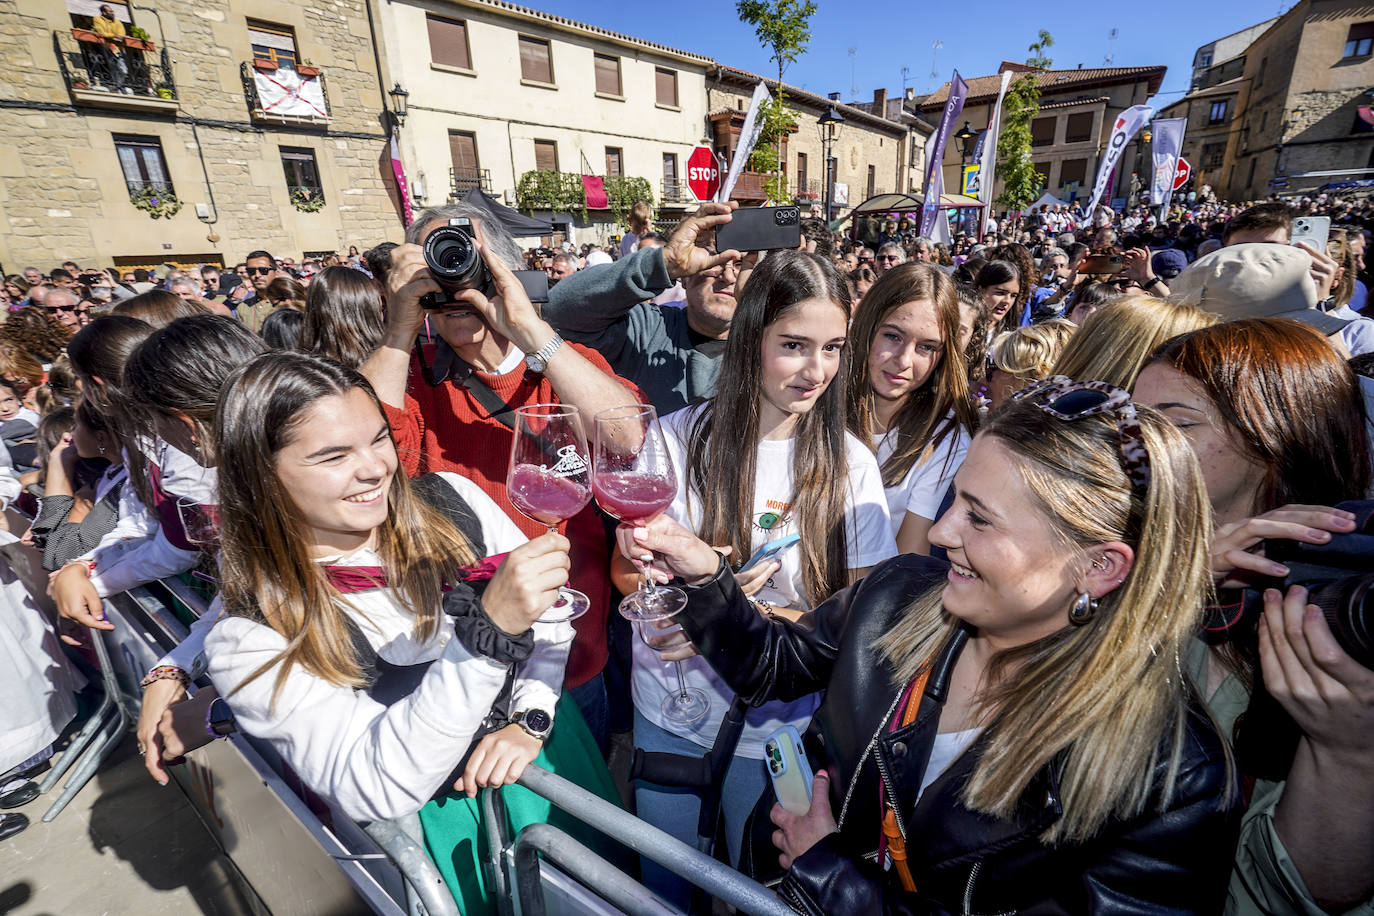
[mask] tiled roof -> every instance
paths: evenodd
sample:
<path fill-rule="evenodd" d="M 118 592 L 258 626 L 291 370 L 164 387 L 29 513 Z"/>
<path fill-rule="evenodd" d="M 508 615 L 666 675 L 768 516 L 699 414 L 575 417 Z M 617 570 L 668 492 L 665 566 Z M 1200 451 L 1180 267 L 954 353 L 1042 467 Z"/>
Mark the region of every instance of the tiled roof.
<path fill-rule="evenodd" d="M 1155 66 L 1071 69 L 1065 70 L 1032 70 L 1023 65 L 1004 61 L 997 74 L 966 79 L 968 86 L 967 104 L 976 104 L 995 100 L 1001 84 L 1001 71 L 1008 70 L 1019 73 L 1033 72 L 1042 93 L 1046 95 L 1093 86 L 1108 85 L 1144 81 L 1148 83 L 1147 97 L 1157 91 L 1166 71 L 1165 66 Z M 921 102 L 921 109 L 926 111 L 942 108 L 948 97 L 950 83 L 946 83 Z"/>
<path fill-rule="evenodd" d="M 1070 99 L 1039 105 L 1038 107 L 1041 111 L 1067 108 L 1087 104 L 1092 104 L 1106 102 L 1110 102 L 1110 96 L 1097 96 L 1093 97 L 1089 97 Z"/>

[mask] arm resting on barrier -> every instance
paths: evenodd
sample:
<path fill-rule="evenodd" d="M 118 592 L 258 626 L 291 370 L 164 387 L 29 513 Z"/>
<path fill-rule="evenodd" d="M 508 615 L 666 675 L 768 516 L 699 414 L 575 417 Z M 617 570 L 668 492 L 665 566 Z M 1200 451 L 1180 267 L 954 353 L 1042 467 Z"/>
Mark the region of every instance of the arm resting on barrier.
<path fill-rule="evenodd" d="M 209 677 L 231 705 L 241 731 L 269 742 L 307 785 L 357 820 L 376 820 L 417 812 L 437 790 L 463 755 L 505 683 L 509 668 L 469 653 L 457 638 L 450 640 L 413 693 L 387 708 L 353 687 L 332 684 L 294 666 L 274 698 L 280 654 L 286 646 L 284 638 L 266 626 L 235 616 L 218 621 L 206 641 Z M 260 677 L 244 683 L 262 665 L 270 665 Z"/>

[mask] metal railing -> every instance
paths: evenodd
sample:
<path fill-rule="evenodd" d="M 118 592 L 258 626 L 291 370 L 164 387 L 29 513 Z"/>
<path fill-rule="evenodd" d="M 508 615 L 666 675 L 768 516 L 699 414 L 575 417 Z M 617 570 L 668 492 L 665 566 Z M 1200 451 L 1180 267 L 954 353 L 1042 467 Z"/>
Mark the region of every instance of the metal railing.
<path fill-rule="evenodd" d="M 516 782 L 602 833 L 687 880 L 722 902 L 749 916 L 794 916 L 794 911 L 776 894 L 732 868 L 643 821 L 591 792 L 531 763 Z M 608 876 L 602 867 L 611 868 L 608 863 L 592 863 L 587 857 L 598 858 L 583 849 L 572 851 L 557 861 L 568 873 L 599 893 L 619 893 L 614 876 Z M 527 843 L 542 847 L 553 836 L 545 831 L 537 831 L 531 839 L 521 835 Z M 525 894 L 521 893 L 522 909 L 526 904 Z M 663 910 L 639 910 L 658 913 Z M 528 869 L 528 852 L 524 860 Z M 642 897 L 651 897 L 646 890 Z"/>
<path fill-rule="evenodd" d="M 255 77 L 258 72 L 250 61 L 243 61 L 240 66 L 240 75 L 251 116 L 261 121 L 279 121 L 308 123 L 313 122 L 327 123 L 332 107 L 329 100 L 326 76 L 323 71 L 313 78 L 318 81 L 324 104 L 324 115 L 281 115 L 265 110 L 259 94 Z"/>
<path fill-rule="evenodd" d="M 67 88 L 72 91 L 106 93 L 115 104 L 121 95 L 176 101 L 177 95 L 166 45 L 157 50 L 148 51 L 126 46 L 117 53 L 90 31 L 74 29 L 53 31 L 53 41 L 55 54 Z"/>
<path fill-rule="evenodd" d="M 449 171 L 450 179 L 450 194 L 456 200 L 469 191 L 477 189 L 490 193 L 492 189 L 489 169 L 481 168 L 465 168 L 451 167 Z"/>
<path fill-rule="evenodd" d="M 685 180 L 665 177 L 661 182 L 660 200 L 664 203 L 692 203 L 695 199 Z"/>
<path fill-rule="evenodd" d="M 172 194 L 176 193 L 170 181 L 157 181 L 125 178 L 126 189 L 131 195 L 148 190 Z"/>
<path fill-rule="evenodd" d="M 820 179 L 816 178 L 809 178 L 804 181 L 799 181 L 796 193 L 796 199 L 803 201 L 819 201 L 822 195 L 822 183 Z"/>
<path fill-rule="evenodd" d="M 747 201 L 761 201 L 767 198 L 764 186 L 768 176 L 764 174 L 746 170 L 741 173 L 731 195 L 732 199 L 737 199 Z"/>

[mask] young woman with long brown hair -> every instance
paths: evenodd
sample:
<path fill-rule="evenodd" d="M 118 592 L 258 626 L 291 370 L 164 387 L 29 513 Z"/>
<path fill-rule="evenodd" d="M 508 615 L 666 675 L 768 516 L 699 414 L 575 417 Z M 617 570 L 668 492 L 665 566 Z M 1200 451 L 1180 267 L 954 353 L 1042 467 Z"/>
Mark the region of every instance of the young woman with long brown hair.
<path fill-rule="evenodd" d="M 778 891 L 799 911 L 840 916 L 876 913 L 1218 913 L 1224 897 L 1239 814 L 1225 746 L 1184 676 L 1182 656 L 1201 619 L 1211 521 L 1201 471 L 1184 438 L 1155 412 L 1137 409 L 1120 388 L 1056 378 L 1021 393 L 984 423 L 955 479 L 956 501 L 930 532 L 952 562 L 902 554 L 813 610 L 802 624 L 753 614 L 731 570 L 711 547 L 667 518 L 617 532 L 622 551 L 641 561 L 653 550 L 658 578 L 681 577 L 689 594 L 681 625 L 713 669 L 752 704 L 826 691 L 807 735 L 806 754 L 816 775 L 808 811 L 756 808 L 752 838 L 759 863 L 770 838 L 787 873 Z"/>
<path fill-rule="evenodd" d="M 798 616 L 896 552 L 880 477 L 870 446 L 845 432 L 848 290 L 843 275 L 827 260 L 811 253 L 773 252 L 752 274 L 736 308 L 713 400 L 672 414 L 662 423 L 678 481 L 678 493 L 667 513 L 720 549 L 729 548 L 730 563 L 741 566 L 764 544 L 792 533 L 800 534 L 800 544 L 747 573 L 756 614 Z M 640 748 L 701 755 L 711 746 L 734 694 L 699 657 L 683 662 L 686 682 L 711 697 L 709 715 L 688 725 L 669 721 L 660 708 L 663 697 L 678 689 L 676 678 L 655 652 L 637 642 L 634 652 L 635 741 Z M 784 723 L 804 728 L 818 701 L 809 695 L 752 709 L 723 786 L 722 808 L 730 853 L 737 854 L 745 814 L 761 793 L 765 780 L 763 740 Z M 687 841 L 696 836 L 697 799 L 642 783 L 635 790 L 640 816 Z M 671 899 L 682 900 L 691 891 L 661 870 L 645 866 L 646 883 Z M 618 582 L 626 592 L 633 577 L 629 562 L 618 556 Z"/>
<path fill-rule="evenodd" d="M 855 357 L 850 363 L 848 383 L 848 428 L 860 441 L 873 443 L 886 491 L 891 523 L 900 553 L 929 553 L 928 531 L 935 520 L 944 495 L 963 457 L 977 424 L 977 413 L 968 395 L 968 373 L 960 346 L 960 306 L 954 282 L 942 271 L 930 264 L 908 263 L 891 269 L 876 283 L 857 311 L 849 333 Z"/>
<path fill-rule="evenodd" d="M 1288 574 L 1288 567 L 1263 553 L 1281 538 L 1321 546 L 1356 529 L 1356 514 L 1330 507 L 1369 496 L 1372 478 L 1366 416 L 1357 379 L 1326 339 L 1305 325 L 1286 319 L 1248 319 L 1215 325 L 1170 340 L 1154 354 L 1136 381 L 1136 398 L 1157 407 L 1183 432 L 1200 459 L 1217 527 L 1211 551 L 1211 571 L 1221 598 L 1209 612 L 1204 641 L 1196 641 L 1188 657 L 1190 672 L 1228 738 L 1234 739 L 1242 775 L 1257 780 L 1243 827 L 1227 913 L 1354 911 L 1374 907 L 1374 769 L 1374 673 L 1337 643 L 1321 613 L 1296 586 L 1285 596 L 1272 586 Z"/>
<path fill-rule="evenodd" d="M 375 281 L 360 271 L 343 267 L 329 267 L 315 275 L 306 291 L 304 317 L 298 348 L 336 361 L 352 368 L 360 368 L 380 345 L 385 331 L 380 294 Z"/>
<path fill-rule="evenodd" d="M 597 750 L 572 701 L 558 702 L 573 631 L 570 622 L 540 622 L 568 577 L 568 540 L 554 531 L 528 541 L 479 486 L 449 472 L 411 481 L 402 473 L 385 412 L 368 382 L 356 371 L 311 356 L 273 352 L 258 357 L 228 379 L 215 421 L 222 525 L 220 614 L 204 643 L 209 675 L 242 731 L 270 743 L 311 789 L 357 820 L 391 818 L 419 812 L 428 846 L 466 914 L 484 910 L 476 845 L 477 808 L 450 793 L 510 784 L 536 755 L 577 782 L 615 796 Z M 543 745 L 552 733 L 562 745 Z M 483 735 L 494 719 L 502 726 Z"/>

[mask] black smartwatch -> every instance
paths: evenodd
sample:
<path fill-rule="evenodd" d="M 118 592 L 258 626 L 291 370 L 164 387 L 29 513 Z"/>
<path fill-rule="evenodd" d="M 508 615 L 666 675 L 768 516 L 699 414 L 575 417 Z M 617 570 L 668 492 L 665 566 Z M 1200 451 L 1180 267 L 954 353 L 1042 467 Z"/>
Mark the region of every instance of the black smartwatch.
<path fill-rule="evenodd" d="M 213 737 L 226 737 L 236 730 L 236 722 L 228 703 L 223 698 L 216 698 L 211 704 L 207 712 L 206 725 L 207 733 Z"/>
<path fill-rule="evenodd" d="M 548 712 L 535 708 L 516 712 L 511 717 L 511 722 L 519 726 L 528 734 L 541 741 L 546 740 L 552 730 L 552 717 Z"/>

